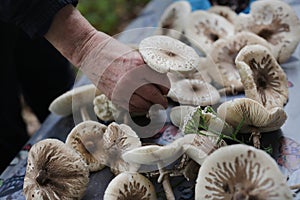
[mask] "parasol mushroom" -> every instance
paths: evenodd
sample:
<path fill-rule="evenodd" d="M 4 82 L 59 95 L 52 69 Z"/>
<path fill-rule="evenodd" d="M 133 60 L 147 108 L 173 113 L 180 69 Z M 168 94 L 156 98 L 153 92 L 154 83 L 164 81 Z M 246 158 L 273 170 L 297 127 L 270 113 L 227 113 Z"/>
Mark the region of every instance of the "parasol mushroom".
<path fill-rule="evenodd" d="M 250 14 L 240 14 L 235 22 L 235 28 L 237 32 L 242 31 L 249 31 L 254 33 L 262 37 L 270 43 L 272 47 L 272 50 L 275 50 L 275 56 L 278 62 L 281 63 L 285 62 L 292 54 L 296 48 L 300 40 L 300 21 L 295 12 L 291 6 L 285 2 L 280 0 L 266 0 L 262 1 L 256 1 L 251 4 Z"/>
<path fill-rule="evenodd" d="M 259 45 L 248 45 L 243 48 L 239 53 L 236 58 L 236 65 L 240 75 L 242 83 L 243 83 L 246 97 L 256 100 L 268 109 L 275 107 L 283 107 L 287 103 L 288 97 L 288 84 L 287 77 L 285 73 L 281 67 L 277 62 L 275 58 L 267 48 L 263 46 Z"/>
<path fill-rule="evenodd" d="M 236 144 L 219 148 L 210 155 L 204 162 L 199 171 L 195 191 L 195 200 L 231 199 L 255 199 L 264 200 L 268 199 L 279 200 L 292 200 L 293 198 L 291 191 L 287 186 L 285 178 L 279 169 L 277 164 L 271 156 L 262 150 L 243 144 Z"/>
<path fill-rule="evenodd" d="M 87 166 L 80 156 L 74 150 L 58 139 L 44 139 L 34 144 L 31 148 L 28 154 L 26 172 L 24 180 L 23 191 L 27 199 L 60 199 L 64 200 L 71 199 L 81 199 L 83 196 L 89 181 L 89 171 Z"/>
<path fill-rule="evenodd" d="M 274 131 L 279 129 L 286 122 L 287 116 L 285 112 L 282 107 L 276 107 L 269 109 L 265 108 L 263 105 L 256 101 L 249 98 L 236 98 L 236 99 L 224 102 L 219 106 L 217 110 L 218 116 L 224 119 L 227 123 L 231 125 L 235 128 L 240 127 L 239 133 L 250 133 L 253 140 L 254 147 L 260 148 L 260 141 L 261 133 Z"/>

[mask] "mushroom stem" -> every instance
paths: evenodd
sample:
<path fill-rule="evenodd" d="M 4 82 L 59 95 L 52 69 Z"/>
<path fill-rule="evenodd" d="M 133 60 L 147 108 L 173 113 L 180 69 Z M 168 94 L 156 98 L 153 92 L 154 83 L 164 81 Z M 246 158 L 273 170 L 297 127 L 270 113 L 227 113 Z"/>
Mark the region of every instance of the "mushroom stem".
<path fill-rule="evenodd" d="M 87 121 L 91 119 L 89 115 L 86 107 L 85 106 L 80 108 L 80 113 L 83 121 Z"/>
<path fill-rule="evenodd" d="M 299 190 L 300 188 L 300 184 L 295 184 L 297 185 L 292 185 L 288 187 L 292 190 Z"/>
<path fill-rule="evenodd" d="M 251 137 L 250 135 L 250 140 L 252 139 L 254 147 L 256 147 L 256 148 L 260 149 L 260 141 L 261 135 L 259 131 L 255 129 L 252 131 Z"/>
<path fill-rule="evenodd" d="M 237 95 L 238 93 L 237 89 L 233 86 L 229 86 L 231 87 L 225 87 L 218 90 L 218 91 L 221 96 L 228 95 Z"/>
<path fill-rule="evenodd" d="M 175 200 L 175 196 L 174 194 L 170 183 L 168 174 L 160 164 L 158 164 L 158 167 L 160 175 L 159 175 L 158 179 L 158 183 L 161 183 L 161 181 L 165 192 L 166 198 L 166 200 Z"/>

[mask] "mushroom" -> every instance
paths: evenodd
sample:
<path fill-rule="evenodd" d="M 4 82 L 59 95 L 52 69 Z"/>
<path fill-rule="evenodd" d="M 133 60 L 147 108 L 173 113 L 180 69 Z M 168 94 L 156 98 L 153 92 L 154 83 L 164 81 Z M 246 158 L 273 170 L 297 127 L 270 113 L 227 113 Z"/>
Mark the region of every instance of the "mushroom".
<path fill-rule="evenodd" d="M 262 38 L 258 36 L 253 33 L 247 32 L 240 32 L 232 36 L 216 41 L 213 45 L 207 59 L 211 61 L 211 65 L 207 67 L 208 73 L 211 76 L 215 83 L 217 88 L 224 88 L 226 94 L 234 94 L 238 92 L 243 92 L 243 85 L 238 71 L 235 65 L 235 60 L 237 55 L 242 48 L 248 45 L 253 44 L 260 44 L 269 48 L 270 47 L 269 43 Z"/>
<path fill-rule="evenodd" d="M 172 123 L 173 124 L 181 129 L 182 129 L 184 123 L 184 119 L 190 112 L 194 111 L 195 106 L 184 105 L 180 105 L 182 106 L 176 106 L 171 108 L 170 113 L 170 119 Z"/>
<path fill-rule="evenodd" d="M 239 133 L 250 133 L 255 147 L 260 148 L 260 139 L 261 133 L 274 131 L 279 129 L 286 122 L 287 116 L 285 112 L 282 107 L 276 107 L 269 109 L 265 108 L 263 105 L 256 101 L 248 98 L 237 98 L 232 100 L 224 102 L 219 106 L 217 110 L 218 116 L 224 119 L 224 120 L 235 128 L 240 127 Z"/>
<path fill-rule="evenodd" d="M 49 109 L 51 112 L 61 116 L 67 116 L 73 113 L 73 116 L 76 122 L 76 114 L 78 114 L 81 116 L 78 118 L 84 118 L 77 121 L 80 121 L 90 119 L 90 115 L 87 114 L 90 106 L 93 106 L 93 103 L 94 97 L 100 95 L 101 92 L 92 84 L 89 84 L 85 85 L 79 86 L 61 95 L 52 101 L 49 107 Z"/>
<path fill-rule="evenodd" d="M 184 30 L 187 38 L 192 45 L 194 47 L 204 54 L 207 55 L 211 49 L 211 45 L 219 39 L 227 37 L 234 34 L 234 28 L 233 24 L 228 21 L 223 17 L 218 15 L 217 14 L 202 10 L 198 10 L 191 13 L 188 17 L 189 21 L 186 25 Z"/>
<path fill-rule="evenodd" d="M 164 10 L 164 11 L 159 20 L 157 29 L 155 33 L 155 34 L 160 35 L 166 35 L 179 40 L 182 35 L 183 28 L 186 23 L 188 14 L 191 12 L 191 6 L 188 1 L 177 1 L 172 3 Z"/>
<path fill-rule="evenodd" d="M 89 170 L 82 158 L 74 150 L 58 139 L 44 139 L 34 144 L 29 151 L 28 156 L 25 178 L 24 179 L 23 191 L 27 199 L 81 199 L 87 187 L 89 180 Z"/>
<path fill-rule="evenodd" d="M 292 7 L 284 1 L 276 0 L 266 0 L 262 1 L 256 1 L 251 4 L 250 12 L 248 15 L 244 14 L 240 14 L 237 19 L 235 25 L 236 31 L 249 31 L 254 33 L 262 37 L 268 41 L 272 46 L 272 50 L 275 50 L 275 56 L 278 62 L 282 63 L 286 61 L 292 54 L 296 48 L 300 40 L 300 21 Z"/>
<path fill-rule="evenodd" d="M 200 57 L 193 48 L 178 40 L 168 36 L 160 35 L 151 36 L 144 39 L 140 42 L 139 47 L 139 51 L 147 65 L 152 68 L 152 69 L 161 73 L 166 73 L 172 71 L 178 72 L 195 71 L 199 65 L 200 61 Z"/>
<path fill-rule="evenodd" d="M 211 12 L 217 14 L 223 17 L 233 24 L 234 24 L 234 22 L 237 16 L 236 12 L 229 7 L 227 6 L 218 5 L 214 5 L 212 6 L 206 11 Z"/>
<path fill-rule="evenodd" d="M 65 143 L 71 147 L 78 152 L 86 163 L 88 167 L 90 172 L 98 171 L 103 169 L 106 165 L 106 160 L 109 159 L 103 147 L 103 135 L 107 128 L 107 126 L 95 121 L 88 120 L 80 123 L 73 128 L 68 135 Z"/>
<path fill-rule="evenodd" d="M 116 117 L 120 114 L 120 110 L 116 105 L 112 103 L 112 101 L 108 99 L 108 98 L 105 94 L 101 94 L 97 96 L 93 99 L 94 111 L 99 119 L 105 121 L 114 121 Z"/>
<path fill-rule="evenodd" d="M 103 199 L 106 200 L 115 200 L 124 199 L 124 200 L 128 199 L 137 200 L 155 200 L 157 199 L 155 190 L 154 186 L 151 181 L 141 174 L 136 172 L 123 172 L 119 174 L 114 178 L 112 180 L 107 187 L 105 191 Z"/>
<path fill-rule="evenodd" d="M 195 191 L 195 200 L 229 199 L 265 199 L 284 200 L 293 199 L 291 191 L 287 186 L 285 178 L 279 169 L 277 164 L 271 156 L 262 150 L 243 144 L 235 144 L 219 148 L 208 157 L 205 160 L 199 171 Z"/>
<path fill-rule="evenodd" d="M 283 107 L 287 103 L 288 97 L 288 83 L 287 78 L 285 73 L 281 67 L 277 62 L 275 58 L 267 48 L 263 46 L 259 45 L 248 45 L 243 48 L 239 53 L 236 58 L 236 65 L 240 75 L 242 83 L 243 83 L 246 97 L 256 100 L 268 109 L 275 107 Z"/>
<path fill-rule="evenodd" d="M 169 97 L 174 101 L 181 103 L 179 104 L 184 104 L 197 106 L 200 105 L 202 106 L 213 105 L 219 102 L 220 98 L 220 95 L 217 89 L 213 86 L 210 83 L 195 79 L 183 79 L 176 82 L 171 82 L 171 87 L 168 94 L 166 95 Z"/>

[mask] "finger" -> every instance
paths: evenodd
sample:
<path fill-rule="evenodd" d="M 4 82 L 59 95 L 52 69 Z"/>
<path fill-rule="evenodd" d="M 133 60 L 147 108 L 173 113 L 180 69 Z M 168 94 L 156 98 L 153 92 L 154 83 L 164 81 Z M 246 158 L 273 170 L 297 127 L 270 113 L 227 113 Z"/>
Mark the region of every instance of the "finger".
<path fill-rule="evenodd" d="M 156 85 L 159 89 L 163 95 L 167 95 L 169 91 L 170 87 L 169 88 L 161 85 Z"/>
<path fill-rule="evenodd" d="M 159 104 L 166 108 L 167 108 L 168 104 L 167 98 L 165 97 L 157 86 L 153 84 L 147 84 L 142 86 L 135 91 L 135 93 L 142 97 L 146 100 L 152 103 L 153 104 Z"/>
<path fill-rule="evenodd" d="M 129 107 L 129 111 L 132 112 L 147 112 L 150 108 L 152 105 L 152 103 L 148 101 L 139 95 L 137 94 L 133 94 L 131 98 L 130 97 Z"/>

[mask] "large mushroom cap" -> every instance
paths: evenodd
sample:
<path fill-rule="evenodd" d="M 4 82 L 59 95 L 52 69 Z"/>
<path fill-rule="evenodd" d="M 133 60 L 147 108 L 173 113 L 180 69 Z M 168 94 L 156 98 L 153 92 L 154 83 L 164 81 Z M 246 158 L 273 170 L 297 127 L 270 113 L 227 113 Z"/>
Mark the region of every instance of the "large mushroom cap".
<path fill-rule="evenodd" d="M 75 126 L 68 135 L 66 140 L 66 144 L 73 148 L 75 150 L 81 155 L 83 159 L 87 164 L 90 171 L 97 171 L 102 169 L 105 167 L 106 161 L 108 158 L 104 149 L 103 148 L 103 135 L 107 128 L 107 126 L 95 121 L 84 121 Z"/>
<path fill-rule="evenodd" d="M 87 166 L 80 156 L 71 148 L 61 141 L 56 139 L 45 139 L 33 145 L 29 152 L 23 189 L 26 199 L 60 199 L 64 200 L 75 199 L 81 199 L 86 189 L 89 179 L 89 171 Z"/>
<path fill-rule="evenodd" d="M 259 102 L 267 108 L 279 107 L 283 107 L 287 103 L 288 97 L 288 83 L 287 78 L 285 73 L 274 57 L 271 53 L 266 47 L 259 45 L 248 45 L 243 48 L 239 53 L 236 58 L 236 65 L 239 71 L 243 85 L 244 85 L 245 96 L 249 98 L 253 99 Z"/>
<path fill-rule="evenodd" d="M 105 193 L 103 199 L 106 200 L 122 200 L 120 199 L 129 200 L 155 200 L 157 199 L 155 190 L 154 186 L 150 180 L 149 180 L 144 176 L 138 173 L 123 172 L 123 173 L 118 174 L 109 184 L 105 191 Z"/>
<path fill-rule="evenodd" d="M 158 25 L 156 32 L 157 35 L 166 35 L 176 39 L 179 39 L 181 36 L 183 28 L 186 23 L 187 17 L 188 15 L 191 11 L 191 6 L 188 1 L 175 1 L 167 7 L 161 16 Z"/>
<path fill-rule="evenodd" d="M 199 56 L 193 48 L 178 40 L 168 36 L 158 35 L 156 36 L 151 36 L 144 39 L 140 42 L 139 46 L 139 50 L 144 60 L 152 69 L 161 73 L 166 73 L 170 71 L 177 71 L 181 72 L 195 70 L 199 65 L 200 60 Z"/>
<path fill-rule="evenodd" d="M 186 36 L 192 45 L 206 55 L 209 53 L 212 44 L 219 39 L 229 36 L 234 34 L 234 29 L 233 24 L 228 21 L 223 17 L 211 12 L 200 10 L 192 12 L 189 16 L 189 23 L 185 26 L 185 30 Z"/>
<path fill-rule="evenodd" d="M 295 12 L 290 5 L 283 1 L 277 0 L 266 0 L 262 1 L 256 1 L 251 4 L 250 14 L 246 15 L 244 14 L 239 16 L 236 21 L 235 25 L 236 31 L 245 31 L 245 30 L 256 33 L 258 35 L 264 38 L 274 47 L 271 48 L 277 51 L 276 56 L 277 60 L 281 63 L 287 60 L 292 54 L 296 48 L 300 40 L 300 22 Z"/>
<path fill-rule="evenodd" d="M 269 199 L 276 200 L 283 200 L 293 199 L 292 194 L 286 183 L 286 181 L 278 166 L 274 160 L 270 155 L 263 151 L 247 145 L 240 144 L 232 145 L 219 148 L 206 158 L 203 164 L 200 168 L 197 180 L 195 192 L 195 200 L 232 199 L 254 199 L 265 200 Z"/>
<path fill-rule="evenodd" d="M 261 132 L 268 132 L 280 129 L 281 126 L 286 122 L 287 116 L 284 110 L 280 107 L 275 107 L 271 109 L 268 109 L 256 101 L 248 98 L 236 98 L 236 99 L 222 103 L 217 110 L 218 115 L 231 125 L 236 128 L 243 122 L 239 133 L 251 133 L 254 129 L 258 129 Z"/>

